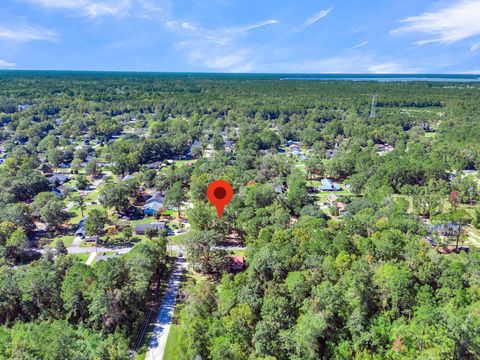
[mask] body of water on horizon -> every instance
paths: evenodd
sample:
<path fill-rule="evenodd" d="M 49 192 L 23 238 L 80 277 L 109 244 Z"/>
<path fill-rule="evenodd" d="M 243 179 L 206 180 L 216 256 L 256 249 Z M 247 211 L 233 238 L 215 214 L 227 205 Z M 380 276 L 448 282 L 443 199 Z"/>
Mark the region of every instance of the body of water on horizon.
<path fill-rule="evenodd" d="M 278 73 L 212 73 L 190 72 L 142 72 L 128 71 L 124 72 L 116 71 L 67 71 L 45 70 L 0 70 L 0 76 L 12 77 L 21 76 L 36 76 L 59 77 L 77 76 L 84 77 L 149 77 L 170 78 L 174 77 L 181 78 L 201 78 L 224 79 L 253 79 L 295 81 L 356 81 L 399 82 L 411 82 L 415 81 L 430 82 L 480 82 L 480 74 L 376 74 L 296 74 L 290 73 L 286 74 Z"/>

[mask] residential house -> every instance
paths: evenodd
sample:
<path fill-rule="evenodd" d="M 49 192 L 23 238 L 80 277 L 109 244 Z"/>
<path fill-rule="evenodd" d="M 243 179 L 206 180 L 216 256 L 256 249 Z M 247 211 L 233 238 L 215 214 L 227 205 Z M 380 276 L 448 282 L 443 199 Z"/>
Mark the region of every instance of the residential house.
<path fill-rule="evenodd" d="M 379 151 L 377 152 L 380 154 L 386 154 L 391 152 L 395 150 L 394 146 L 386 143 L 384 144 L 379 144 L 378 147 Z"/>
<path fill-rule="evenodd" d="M 140 224 L 135 227 L 135 233 L 138 235 L 143 235 L 146 233 L 147 229 L 152 229 L 150 228 L 157 229 L 158 231 L 166 228 L 166 223 L 165 221 L 161 221 L 161 222 L 152 223 L 148 224 Z"/>
<path fill-rule="evenodd" d="M 292 152 L 296 150 L 299 151 L 300 151 L 300 146 L 296 144 L 293 144 L 289 146 L 290 151 L 292 151 Z"/>
<path fill-rule="evenodd" d="M 22 105 L 18 105 L 17 110 L 17 112 L 21 112 L 26 110 L 32 106 L 33 105 L 25 104 L 20 104 Z"/>
<path fill-rule="evenodd" d="M 51 186 L 57 186 L 61 185 L 70 180 L 71 179 L 67 176 L 63 174 L 57 174 L 48 178 L 48 180 Z"/>
<path fill-rule="evenodd" d="M 149 204 L 155 201 L 158 201 L 163 202 L 164 199 L 163 192 L 159 191 L 157 192 L 156 192 L 146 200 L 145 204 Z"/>
<path fill-rule="evenodd" d="M 335 194 L 331 194 L 327 196 L 327 200 L 330 205 L 332 205 L 338 200 L 338 196 L 334 195 Z"/>
<path fill-rule="evenodd" d="M 81 236 L 79 237 L 84 238 L 86 235 L 86 230 L 84 229 L 84 225 L 86 218 L 85 216 L 84 218 L 82 218 L 77 226 L 77 229 L 75 233 L 76 236 Z"/>
<path fill-rule="evenodd" d="M 242 256 L 231 256 L 230 259 L 229 269 L 227 269 L 231 272 L 236 272 L 243 271 L 245 268 L 245 264 L 244 257 Z"/>
<path fill-rule="evenodd" d="M 321 181 L 320 191 L 340 191 L 342 190 L 340 186 L 341 185 L 336 184 L 332 181 L 330 179 L 324 178 Z"/>
<path fill-rule="evenodd" d="M 143 210 L 144 214 L 148 216 L 152 216 L 159 212 L 164 206 L 163 201 L 157 200 L 153 200 L 153 201 L 145 205 L 144 204 Z"/>
<path fill-rule="evenodd" d="M 346 207 L 347 207 L 345 203 L 341 202 L 336 202 L 336 205 L 339 212 L 342 213 L 346 211 Z"/>
<path fill-rule="evenodd" d="M 145 165 L 146 168 L 149 169 L 158 169 L 162 168 L 162 162 L 158 161 L 157 162 L 153 162 Z"/>
<path fill-rule="evenodd" d="M 60 198 L 61 198 L 65 197 L 69 192 L 71 190 L 64 185 L 60 185 L 52 190 L 55 195 Z"/>

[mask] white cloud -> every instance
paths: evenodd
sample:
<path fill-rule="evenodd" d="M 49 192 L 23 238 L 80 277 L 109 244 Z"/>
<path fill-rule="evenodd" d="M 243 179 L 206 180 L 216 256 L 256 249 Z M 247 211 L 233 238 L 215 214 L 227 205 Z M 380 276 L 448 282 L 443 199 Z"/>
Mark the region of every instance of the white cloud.
<path fill-rule="evenodd" d="M 430 38 L 421 40 L 416 42 L 417 45 L 424 45 L 432 43 L 437 43 L 450 44 L 475 36 L 480 35 L 480 0 L 460 0 L 451 5 L 432 12 L 427 12 L 417 16 L 408 17 L 402 20 L 406 25 L 390 32 L 393 35 L 403 35 L 409 33 L 419 33 L 428 34 Z"/>
<path fill-rule="evenodd" d="M 66 9 L 74 11 L 79 15 L 94 18 L 107 15 L 114 16 L 122 16 L 129 15 L 131 10 L 137 5 L 142 8 L 148 5 L 150 3 L 143 0 L 105 0 L 101 1 L 91 0 L 23 0 L 32 4 L 48 8 L 57 9 Z"/>
<path fill-rule="evenodd" d="M 15 65 L 17 64 L 13 63 L 0 59 L 0 68 L 9 68 L 17 66 Z"/>
<path fill-rule="evenodd" d="M 253 53 L 250 48 L 241 45 L 241 40 L 248 32 L 279 23 L 275 18 L 262 21 L 237 27 L 228 27 L 216 29 L 212 28 L 206 28 L 186 22 L 171 20 L 163 22 L 166 29 L 175 32 L 185 39 L 178 41 L 175 45 L 176 49 L 185 53 L 189 63 L 197 69 L 206 69 L 214 71 L 231 72 L 251 72 L 254 65 L 252 58 Z"/>
<path fill-rule="evenodd" d="M 55 41 L 59 38 L 55 32 L 48 30 L 29 26 L 13 27 L 0 26 L 0 40 L 2 40 L 22 43 L 20 42 L 37 41 L 41 40 L 50 41 Z"/>
<path fill-rule="evenodd" d="M 181 25 L 182 29 L 189 30 L 195 30 L 196 28 L 196 27 L 188 22 L 183 22 Z"/>
<path fill-rule="evenodd" d="M 242 49 L 231 54 L 215 56 L 204 59 L 206 66 L 211 69 L 216 70 L 226 71 L 237 72 L 239 68 L 250 67 L 245 62 L 249 51 L 246 49 Z"/>
<path fill-rule="evenodd" d="M 472 52 L 472 53 L 477 51 L 480 50 L 480 42 L 478 42 L 473 44 L 472 44 L 470 48 L 470 52 Z"/>
<path fill-rule="evenodd" d="M 263 27 L 270 25 L 278 24 L 281 21 L 274 19 L 269 19 L 271 20 L 267 20 L 243 26 L 238 27 L 236 28 L 226 29 L 227 32 L 240 33 L 245 32 Z"/>
<path fill-rule="evenodd" d="M 321 19 L 325 17 L 331 12 L 332 8 L 328 8 L 330 9 L 324 9 L 307 19 L 304 23 L 297 31 L 302 31 L 308 28 L 317 22 Z"/>
<path fill-rule="evenodd" d="M 317 60 L 309 60 L 293 63 L 280 63 L 271 65 L 269 71 L 274 72 L 312 73 L 400 73 L 419 73 L 423 72 L 421 68 L 413 67 L 400 63 L 391 61 L 385 61 L 379 60 L 376 56 L 359 54 L 352 56 L 338 56 L 325 58 Z"/>
<path fill-rule="evenodd" d="M 399 63 L 393 62 L 385 62 L 381 63 L 375 63 L 368 67 L 368 72 L 376 74 L 398 74 L 415 73 L 419 73 L 418 69 L 412 68 Z"/>
<path fill-rule="evenodd" d="M 350 48 L 353 49 L 358 49 L 362 47 L 363 47 L 368 44 L 368 41 L 364 41 Z"/>

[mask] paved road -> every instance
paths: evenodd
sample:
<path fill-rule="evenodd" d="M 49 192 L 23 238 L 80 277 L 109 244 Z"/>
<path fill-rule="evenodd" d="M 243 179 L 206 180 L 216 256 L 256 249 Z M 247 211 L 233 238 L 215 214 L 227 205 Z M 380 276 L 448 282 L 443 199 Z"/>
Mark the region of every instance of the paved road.
<path fill-rule="evenodd" d="M 246 247 L 244 246 L 217 246 L 214 248 L 218 249 L 222 249 L 228 251 L 233 251 L 246 250 Z M 177 251 L 184 251 L 184 249 L 182 245 L 168 245 L 167 248 L 167 250 Z"/>
<path fill-rule="evenodd" d="M 159 360 L 163 359 L 166 344 L 171 325 L 173 319 L 173 315 L 176 303 L 176 298 L 180 285 L 180 278 L 183 270 L 187 265 L 184 258 L 180 258 L 175 262 L 173 271 L 171 276 L 159 309 L 154 326 L 153 336 L 150 340 L 148 349 L 145 360 Z"/>
<path fill-rule="evenodd" d="M 77 254 L 92 253 L 96 252 L 100 253 L 107 252 L 117 252 L 120 254 L 124 254 L 129 252 L 132 248 L 133 247 L 117 248 L 95 247 L 70 247 L 67 249 L 69 254 Z"/>
<path fill-rule="evenodd" d="M 134 247 L 127 247 L 112 249 L 114 248 L 98 247 L 86 247 L 72 246 L 67 249 L 70 254 L 79 254 L 97 252 L 101 253 L 102 252 L 117 252 L 121 254 L 127 253 Z M 239 246 L 219 246 L 215 248 L 231 251 L 245 250 L 245 247 Z M 185 251 L 181 245 L 168 245 L 167 249 L 174 251 Z"/>

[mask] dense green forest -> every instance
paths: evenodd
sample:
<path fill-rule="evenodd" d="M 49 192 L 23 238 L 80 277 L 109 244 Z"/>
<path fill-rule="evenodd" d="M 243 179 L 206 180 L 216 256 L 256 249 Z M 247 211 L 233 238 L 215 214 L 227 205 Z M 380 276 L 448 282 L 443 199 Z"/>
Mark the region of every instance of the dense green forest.
<path fill-rule="evenodd" d="M 182 246 L 190 268 L 176 310 L 175 358 L 190 360 L 200 355 L 202 359 L 479 359 L 480 351 L 480 86 L 475 83 L 409 82 L 283 81 L 270 76 L 235 76 L 73 73 L 0 72 L 0 359 L 127 359 L 152 297 L 152 287 L 168 275 L 168 245 Z M 88 265 L 71 243 L 83 221 L 87 235 L 105 249 L 128 245 L 130 252 Z M 141 214 L 145 195 L 163 193 L 165 207 L 153 217 L 183 231 L 178 237 L 153 228 L 134 235 L 135 226 L 152 222 Z M 236 193 L 220 221 L 206 197 L 207 184 L 219 178 L 230 182 Z M 230 254 L 222 245 L 233 241 L 244 246 L 245 270 L 228 272 Z M 326 179 L 339 186 L 338 191 L 326 191 L 323 187 Z M 372 96 L 377 98 L 372 112 Z"/>

